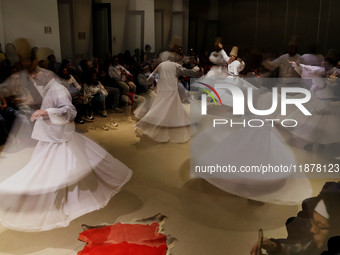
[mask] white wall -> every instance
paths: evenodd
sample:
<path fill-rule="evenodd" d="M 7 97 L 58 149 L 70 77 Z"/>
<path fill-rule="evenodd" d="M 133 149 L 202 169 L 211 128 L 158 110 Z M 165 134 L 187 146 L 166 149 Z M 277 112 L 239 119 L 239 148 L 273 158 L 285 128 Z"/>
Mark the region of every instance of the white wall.
<path fill-rule="evenodd" d="M 164 41 L 166 48 L 171 40 L 169 36 L 171 21 L 171 15 L 172 11 L 185 11 L 185 27 L 184 34 L 187 35 L 188 25 L 188 0 L 95 0 L 95 3 L 111 3 L 111 16 L 112 38 L 112 53 L 115 54 L 122 53 L 127 49 L 124 43 L 124 38 L 127 34 L 125 30 L 126 20 L 126 10 L 144 10 L 145 14 L 144 45 L 150 44 L 153 52 L 155 49 L 155 34 L 154 13 L 154 9 L 164 9 Z M 84 21 L 82 11 L 78 11 L 74 17 L 75 22 L 82 23 L 79 21 L 88 22 L 91 20 Z M 81 42 L 79 42 L 77 47 L 78 36 L 78 32 L 86 32 L 84 31 L 77 31 L 79 28 L 75 28 L 76 44 L 76 53 L 82 53 L 77 50 L 81 48 Z M 91 0 L 72 0 L 79 2 L 78 7 L 75 4 L 74 8 L 83 8 L 79 4 L 82 2 L 87 2 Z M 183 38 L 184 42 L 182 46 L 186 50 L 187 38 Z M 89 40 L 84 40 L 83 44 Z M 87 23 L 85 27 L 89 27 Z M 76 23 L 74 27 L 77 27 Z"/>
<path fill-rule="evenodd" d="M 110 3 L 111 5 L 111 17 L 112 39 L 112 54 L 114 55 L 123 52 L 125 49 L 124 44 L 123 46 L 125 27 L 125 18 L 129 0 L 96 0 L 95 3 Z"/>
<path fill-rule="evenodd" d="M 95 3 L 111 3 L 111 10 L 112 32 L 112 44 L 113 42 L 112 48 L 113 54 L 123 53 L 126 49 L 124 42 L 125 31 L 126 17 L 126 10 L 144 10 L 145 15 L 144 34 L 144 45 L 150 44 L 153 51 L 155 47 L 154 12 L 154 0 L 100 0 L 96 0 Z M 130 53 L 133 54 L 133 52 Z"/>
<path fill-rule="evenodd" d="M 1 0 L 2 10 L 3 26 L 1 26 L 1 20 L 0 23 L 0 37 L 1 35 L 1 27 L 3 27 L 4 41 L 4 44 L 10 43 L 17 38 L 26 38 L 31 47 L 47 47 L 53 50 L 58 61 L 62 60 L 61 59 L 60 43 L 59 30 L 58 13 L 57 0 L 12 0 Z M 44 26 L 51 26 L 52 32 L 51 34 L 44 34 Z"/>
<path fill-rule="evenodd" d="M 71 24 L 70 6 L 67 2 L 62 4 L 58 4 L 59 14 L 58 16 L 62 18 L 59 19 L 59 26 L 63 29 L 60 29 L 60 42 L 62 59 L 71 58 L 73 57 L 72 41 Z"/>
<path fill-rule="evenodd" d="M 145 19 L 144 36 L 144 46 L 148 44 L 150 45 L 152 49 L 151 51 L 155 51 L 155 35 L 154 14 L 154 0 L 137 0 L 136 2 L 136 6 L 135 10 L 144 10 Z"/>
<path fill-rule="evenodd" d="M 155 0 L 155 9 L 163 9 L 164 11 L 164 44 L 165 49 L 168 49 L 169 43 L 172 40 L 169 37 L 171 22 L 171 18 L 173 7 L 173 5 L 172 0 L 166 0 L 168 1 L 160 0 Z"/>

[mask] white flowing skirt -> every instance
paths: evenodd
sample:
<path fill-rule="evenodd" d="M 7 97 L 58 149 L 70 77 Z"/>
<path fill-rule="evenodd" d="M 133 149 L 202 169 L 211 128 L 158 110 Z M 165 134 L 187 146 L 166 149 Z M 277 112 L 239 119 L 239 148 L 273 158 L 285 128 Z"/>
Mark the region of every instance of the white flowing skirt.
<path fill-rule="evenodd" d="M 190 116 L 185 110 L 182 104 L 177 90 L 175 91 L 158 91 L 157 95 L 148 113 L 138 122 L 133 126 L 139 135 L 144 134 L 148 136 L 152 139 L 158 142 L 165 142 L 182 143 L 187 142 L 190 138 Z"/>
<path fill-rule="evenodd" d="M 319 99 L 312 93 L 312 98 L 305 106 L 313 116 L 307 116 L 303 114 L 299 109 L 295 111 L 286 118 L 289 119 L 295 119 L 298 123 L 296 127 L 289 127 L 286 129 L 294 135 L 299 137 L 311 143 L 328 144 L 340 141 L 340 134 L 339 130 L 340 124 L 340 101 L 336 101 L 324 99 Z"/>
<path fill-rule="evenodd" d="M 2 154 L 0 161 L 1 171 L 5 173 L 0 181 L 0 223 L 10 229 L 21 231 L 43 231 L 66 226 L 74 219 L 92 211 L 102 209 L 109 201 L 131 177 L 132 171 L 122 163 L 114 158 L 96 143 L 81 135 L 74 133 L 72 140 L 64 143 L 51 143 L 39 141 L 27 165 L 18 170 L 15 155 L 11 154 Z"/>
<path fill-rule="evenodd" d="M 195 136 L 191 141 L 191 155 L 197 158 L 192 158 L 191 164 L 201 167 L 202 170 L 204 166 L 235 166 L 236 172 L 232 173 L 205 173 L 199 172 L 195 170 L 195 173 L 217 187 L 229 193 L 246 198 L 268 203 L 287 205 L 298 205 L 306 198 L 311 196 L 313 191 L 310 183 L 304 174 L 293 173 L 293 167 L 297 164 L 291 150 L 284 144 L 284 140 L 277 131 L 273 128 L 268 127 L 258 128 L 245 127 L 231 133 L 226 129 L 225 125 L 219 125 L 214 128 L 210 128 Z M 280 167 L 281 165 L 291 167 L 291 172 L 259 173 L 253 173 L 249 172 L 245 173 L 240 172 L 241 167 L 260 167 L 267 166 Z"/>

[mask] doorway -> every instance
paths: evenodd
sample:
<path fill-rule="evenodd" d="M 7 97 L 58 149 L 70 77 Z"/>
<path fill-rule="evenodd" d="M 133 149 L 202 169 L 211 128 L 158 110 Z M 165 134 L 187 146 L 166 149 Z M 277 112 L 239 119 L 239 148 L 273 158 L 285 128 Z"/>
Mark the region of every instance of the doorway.
<path fill-rule="evenodd" d="M 92 8 L 93 16 L 93 56 L 100 57 L 104 58 L 107 52 L 112 53 L 112 49 L 111 20 L 111 3 L 94 3 Z"/>

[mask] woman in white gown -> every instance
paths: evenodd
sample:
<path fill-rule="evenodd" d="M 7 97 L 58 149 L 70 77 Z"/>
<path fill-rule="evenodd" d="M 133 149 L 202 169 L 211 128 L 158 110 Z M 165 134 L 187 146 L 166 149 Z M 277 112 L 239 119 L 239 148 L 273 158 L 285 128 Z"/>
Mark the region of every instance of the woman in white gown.
<path fill-rule="evenodd" d="M 114 158 L 98 145 L 89 139 L 74 132 L 75 127 L 73 121 L 77 113 L 71 102 L 71 97 L 66 88 L 55 81 L 50 72 L 41 70 L 34 74 L 36 83 L 39 87 L 43 86 L 41 91 L 43 98 L 41 109 L 36 111 L 31 117 L 31 121 L 36 121 L 32 135 L 38 142 L 27 165 L 22 168 L 18 167 L 23 164 L 17 160 L 18 155 L 14 158 L 9 155 L 2 155 L 0 162 L 2 173 L 0 181 L 0 223 L 10 229 L 21 231 L 43 231 L 66 226 L 74 219 L 89 212 L 103 208 L 109 201 L 131 177 L 132 171 L 126 166 Z"/>
<path fill-rule="evenodd" d="M 178 92 L 178 76 L 198 76 L 200 73 L 200 69 L 196 67 L 192 69 L 186 69 L 176 62 L 166 61 L 160 64 L 157 68 L 157 72 L 159 76 L 159 80 L 157 84 L 157 95 L 148 113 L 138 122 L 134 126 L 137 136 L 141 136 L 144 134 L 148 136 L 155 141 L 160 142 L 184 143 L 190 139 L 190 117 L 183 107 Z"/>

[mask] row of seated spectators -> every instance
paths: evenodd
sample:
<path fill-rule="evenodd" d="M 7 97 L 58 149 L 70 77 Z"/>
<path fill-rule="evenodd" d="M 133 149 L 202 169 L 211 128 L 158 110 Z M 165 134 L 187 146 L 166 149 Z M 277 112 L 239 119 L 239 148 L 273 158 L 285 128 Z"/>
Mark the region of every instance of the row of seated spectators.
<path fill-rule="evenodd" d="M 74 60 L 70 59 L 66 59 L 61 62 L 57 62 L 55 55 L 51 55 L 45 60 L 39 60 L 38 66 L 52 71 L 58 75 L 59 82 L 68 88 L 72 97 L 72 101 L 76 108 L 78 113 L 75 121 L 78 123 L 84 123 L 84 117 L 90 120 L 94 120 L 94 114 L 98 113 L 103 117 L 107 117 L 107 111 L 122 113 L 121 106 L 129 106 L 133 105 L 135 101 L 143 101 L 143 96 L 140 96 L 138 100 L 138 96 L 150 90 L 156 90 L 157 78 L 157 73 L 149 82 L 147 79 L 159 63 L 159 55 L 152 52 L 150 46 L 147 44 L 143 52 L 136 48 L 133 57 L 128 50 L 120 54 L 113 56 L 108 52 L 104 58 L 93 57 L 90 61 L 86 54 L 76 56 Z M 11 66 L 7 61 L 0 66 L 1 71 L 0 76 L 2 81 L 7 80 L 11 87 L 10 92 L 0 90 L 0 136 L 5 140 L 17 111 L 23 112 L 28 114 L 29 110 L 24 109 L 34 101 L 34 96 L 30 95 L 30 90 L 25 89 L 25 83 L 31 83 L 29 79 L 24 80 L 15 74 L 25 70 L 25 63 L 17 62 Z M 187 57 L 180 51 L 178 62 L 189 68 L 199 64 L 207 74 L 213 64 L 209 60 L 209 53 L 205 50 L 201 56 L 197 56 L 193 50 L 189 48 Z M 187 92 L 191 83 L 187 77 L 180 77 L 179 84 L 179 93 L 183 102 L 189 101 Z M 133 114 L 133 108 L 126 107 L 128 110 L 129 121 L 133 118 L 139 118 Z M 249 52 L 245 51 L 245 58 Z M 273 58 L 278 55 L 273 54 Z"/>

